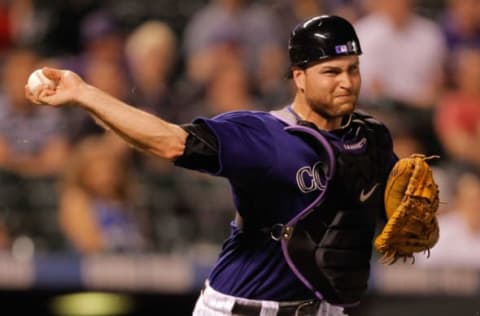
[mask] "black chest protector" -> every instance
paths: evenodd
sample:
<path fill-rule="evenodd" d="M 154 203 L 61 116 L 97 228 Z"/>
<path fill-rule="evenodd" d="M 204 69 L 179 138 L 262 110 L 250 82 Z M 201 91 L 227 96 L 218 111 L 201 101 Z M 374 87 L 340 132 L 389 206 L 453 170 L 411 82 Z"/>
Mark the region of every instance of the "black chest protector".
<path fill-rule="evenodd" d="M 316 142 L 319 154 L 332 160 L 326 164 L 326 178 L 329 178 L 327 189 L 321 193 L 315 204 L 306 209 L 286 224 L 277 226 L 277 232 L 273 234 L 280 240 L 285 259 L 292 270 L 303 283 L 312 290 L 319 299 L 324 299 L 333 304 L 347 306 L 357 304 L 367 287 L 375 226 L 375 222 L 378 214 L 383 214 L 383 192 L 393 154 L 391 138 L 385 126 L 366 115 L 355 113 L 349 126 L 347 134 L 340 138 L 332 137 L 313 129 L 307 132 L 303 129 L 289 128 L 291 133 L 294 133 L 314 146 Z M 331 147 L 327 150 L 333 155 L 325 155 L 325 142 Z M 320 145 L 317 140 L 324 137 Z"/>

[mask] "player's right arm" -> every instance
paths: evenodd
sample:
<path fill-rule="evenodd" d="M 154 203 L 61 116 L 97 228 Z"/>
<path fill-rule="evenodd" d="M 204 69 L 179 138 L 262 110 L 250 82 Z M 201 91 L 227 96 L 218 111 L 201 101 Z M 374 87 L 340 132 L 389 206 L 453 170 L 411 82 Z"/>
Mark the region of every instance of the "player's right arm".
<path fill-rule="evenodd" d="M 80 107 L 86 110 L 98 121 L 115 132 L 131 145 L 139 149 L 169 160 L 174 160 L 183 154 L 188 134 L 182 127 L 168 122 L 160 118 L 140 110 L 121 101 L 111 96 L 97 88 L 86 83 L 76 74 L 70 71 L 50 68 L 43 68 L 44 74 L 55 83 L 54 88 L 44 85 L 32 94 L 28 88 L 25 89 L 27 98 L 36 104 L 55 106 L 71 105 Z"/>

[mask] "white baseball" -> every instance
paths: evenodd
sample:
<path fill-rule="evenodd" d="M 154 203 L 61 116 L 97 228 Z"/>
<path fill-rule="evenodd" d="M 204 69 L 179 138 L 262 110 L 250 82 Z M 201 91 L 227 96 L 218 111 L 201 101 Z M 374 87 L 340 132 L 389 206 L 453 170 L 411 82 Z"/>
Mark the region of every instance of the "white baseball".
<path fill-rule="evenodd" d="M 50 85 L 48 86 L 54 87 L 54 82 L 46 77 L 43 73 L 41 69 L 36 69 L 38 70 L 33 71 L 30 75 L 27 82 L 27 85 L 30 91 L 33 93 L 43 84 Z"/>

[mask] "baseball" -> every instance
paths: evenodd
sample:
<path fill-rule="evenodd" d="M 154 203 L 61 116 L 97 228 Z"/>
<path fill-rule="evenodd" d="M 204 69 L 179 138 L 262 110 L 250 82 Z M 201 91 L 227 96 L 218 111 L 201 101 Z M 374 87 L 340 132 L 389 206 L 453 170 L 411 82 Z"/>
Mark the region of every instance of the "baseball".
<path fill-rule="evenodd" d="M 54 82 L 46 77 L 43 73 L 41 69 L 37 69 L 31 73 L 28 79 L 27 84 L 28 88 L 33 94 L 42 84 L 46 84 L 52 87 L 54 87 Z"/>

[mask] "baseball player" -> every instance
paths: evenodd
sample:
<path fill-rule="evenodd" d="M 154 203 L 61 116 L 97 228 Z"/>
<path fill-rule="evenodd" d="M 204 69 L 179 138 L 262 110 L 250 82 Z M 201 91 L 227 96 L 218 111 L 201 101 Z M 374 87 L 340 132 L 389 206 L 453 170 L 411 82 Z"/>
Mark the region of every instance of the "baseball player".
<path fill-rule="evenodd" d="M 55 83 L 55 87 L 44 86 L 33 94 L 26 88 L 26 96 L 35 103 L 56 106 L 71 104 L 85 109 L 97 120 L 120 135 L 131 145 L 162 158 L 171 160 L 175 165 L 227 178 L 230 183 L 238 212 L 231 224 L 231 232 L 195 306 L 193 315 L 316 315 L 327 316 L 346 315 L 344 308 L 358 303 L 367 287 L 376 216 L 385 216 L 384 193 L 388 186 L 389 174 L 397 161 L 388 129 L 369 115 L 355 111 L 361 80 L 359 68 L 360 43 L 352 25 L 344 19 L 336 16 L 320 16 L 308 20 L 295 27 L 290 36 L 289 51 L 291 64 L 290 75 L 296 85 L 296 94 L 292 103 L 282 109 L 270 112 L 244 111 L 225 113 L 212 118 L 197 118 L 192 123 L 179 126 L 136 109 L 86 83 L 72 71 L 44 68 L 43 73 Z M 382 240 L 383 253 L 393 259 L 410 256 L 409 251 L 401 251 L 391 244 L 389 235 Z"/>

